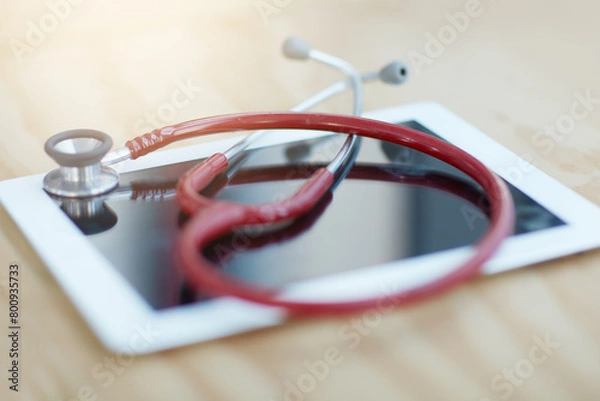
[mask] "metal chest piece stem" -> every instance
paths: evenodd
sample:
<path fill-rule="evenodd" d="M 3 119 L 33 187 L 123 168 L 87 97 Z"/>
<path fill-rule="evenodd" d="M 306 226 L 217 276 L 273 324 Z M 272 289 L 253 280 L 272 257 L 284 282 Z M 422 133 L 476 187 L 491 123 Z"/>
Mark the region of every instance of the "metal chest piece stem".
<path fill-rule="evenodd" d="M 59 133 L 48 139 L 45 144 L 45 151 L 51 158 L 59 164 L 60 168 L 53 170 L 44 177 L 43 184 L 44 189 L 51 194 L 61 197 L 89 197 L 104 194 L 114 189 L 119 183 L 118 173 L 112 169 L 101 165 L 101 160 L 108 152 L 112 146 L 112 140 L 110 136 L 100 131 L 88 129 L 76 129 Z"/>

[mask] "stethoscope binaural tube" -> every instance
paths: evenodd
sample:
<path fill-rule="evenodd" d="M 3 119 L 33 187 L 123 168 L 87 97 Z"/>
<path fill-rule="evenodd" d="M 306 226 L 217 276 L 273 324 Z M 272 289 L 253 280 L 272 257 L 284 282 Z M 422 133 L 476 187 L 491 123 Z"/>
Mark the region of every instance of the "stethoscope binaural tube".
<path fill-rule="evenodd" d="M 311 59 L 327 66 L 332 67 L 346 75 L 353 93 L 353 105 L 352 114 L 359 117 L 362 113 L 363 103 L 363 98 L 362 77 L 352 65 L 344 60 L 314 49 L 305 41 L 296 37 L 292 37 L 285 41 L 283 48 L 283 52 L 287 57 L 300 60 Z M 360 146 L 360 138 L 353 135 L 348 135 L 341 148 L 326 168 L 337 177 L 342 177 L 348 166 L 353 163 Z M 229 149 L 221 154 L 227 159 L 228 168 L 241 156 L 243 151 L 255 141 L 267 132 L 263 130 L 254 132 L 239 141 Z M 303 111 L 319 103 L 310 103 L 311 98 L 292 109 L 290 111 Z"/>

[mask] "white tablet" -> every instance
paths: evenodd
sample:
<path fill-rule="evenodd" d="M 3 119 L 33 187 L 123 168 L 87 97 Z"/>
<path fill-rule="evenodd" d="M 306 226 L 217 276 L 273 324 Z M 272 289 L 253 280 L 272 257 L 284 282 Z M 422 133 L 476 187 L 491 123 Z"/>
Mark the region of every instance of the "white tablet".
<path fill-rule="evenodd" d="M 116 352 L 134 354 L 157 351 L 273 325 L 285 323 L 284 311 L 227 297 L 213 298 L 189 288 L 172 260 L 172 244 L 185 219 L 174 202 L 174 186 L 179 176 L 202 158 L 226 149 L 236 141 L 235 137 L 188 147 L 162 151 L 115 167 L 121 173 L 120 187 L 110 194 L 84 202 L 54 199 L 42 190 L 43 174 L 0 182 L 0 201 L 41 257 L 78 310 L 106 346 Z M 268 287 L 282 288 L 282 296 L 315 301 L 347 300 L 382 295 L 422 283 L 448 271 L 468 255 L 472 245 L 488 227 L 479 187 L 452 167 L 416 151 L 366 138 L 350 175 L 337 186 L 331 199 L 324 199 L 311 214 L 281 228 L 246 236 L 226 235 L 203 251 L 230 275 Z M 485 274 L 493 274 L 600 246 L 600 209 L 518 157 L 440 105 L 432 103 L 420 103 L 371 112 L 366 117 L 406 125 L 443 138 L 482 160 L 508 182 L 516 205 L 517 220 L 514 235 L 505 242 L 496 256 L 485 265 Z M 244 202 L 270 201 L 290 193 L 302 183 L 301 176 L 332 157 L 341 142 L 342 136 L 306 131 L 280 131 L 268 133 L 250 152 L 234 181 L 216 197 Z"/>

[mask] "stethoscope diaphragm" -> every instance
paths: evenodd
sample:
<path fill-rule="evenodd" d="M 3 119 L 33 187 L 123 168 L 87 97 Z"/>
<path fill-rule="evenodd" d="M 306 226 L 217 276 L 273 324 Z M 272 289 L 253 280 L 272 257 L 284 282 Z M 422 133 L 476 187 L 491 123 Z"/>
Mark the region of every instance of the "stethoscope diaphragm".
<path fill-rule="evenodd" d="M 61 166 L 44 176 L 43 187 L 49 194 L 67 198 L 79 198 L 95 196 L 109 192 L 118 186 L 119 177 L 116 171 L 101 164 L 102 158 L 109 152 L 113 142 L 109 135 L 100 131 L 89 129 L 75 129 L 56 134 L 47 140 L 45 144 L 45 152 Z"/>

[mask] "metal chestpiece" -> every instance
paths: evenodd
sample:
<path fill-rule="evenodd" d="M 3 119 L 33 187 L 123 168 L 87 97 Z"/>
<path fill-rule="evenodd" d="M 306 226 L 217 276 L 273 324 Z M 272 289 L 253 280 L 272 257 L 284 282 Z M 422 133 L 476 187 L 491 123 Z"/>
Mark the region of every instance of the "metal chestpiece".
<path fill-rule="evenodd" d="M 89 197 L 104 194 L 114 189 L 119 183 L 119 176 L 113 169 L 102 166 L 101 160 L 108 152 L 112 146 L 112 140 L 109 135 L 99 131 L 88 129 L 76 129 L 59 133 L 48 139 L 45 144 L 45 150 L 48 155 L 61 166 L 57 169 L 52 171 L 44 177 L 43 184 L 44 189 L 49 193 L 56 196 L 73 198 L 78 197 Z"/>

